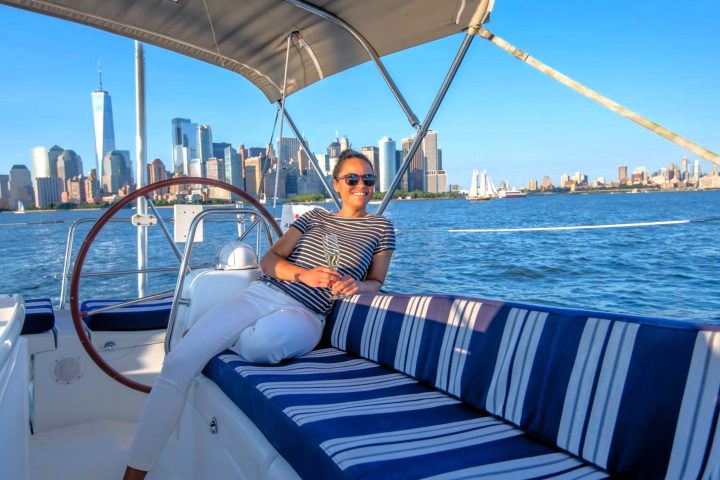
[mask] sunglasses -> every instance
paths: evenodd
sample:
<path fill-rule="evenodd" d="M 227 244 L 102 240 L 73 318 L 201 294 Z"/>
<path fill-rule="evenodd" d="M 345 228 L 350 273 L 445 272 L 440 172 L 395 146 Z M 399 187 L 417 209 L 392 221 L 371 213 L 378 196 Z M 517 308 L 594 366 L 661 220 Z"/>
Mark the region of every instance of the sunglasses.
<path fill-rule="evenodd" d="M 361 179 L 364 185 L 368 187 L 374 186 L 378 178 L 373 174 L 365 174 L 361 176 L 355 173 L 351 173 L 340 177 L 336 177 L 335 180 L 339 181 L 344 180 L 347 186 L 353 187 L 357 185 Z"/>

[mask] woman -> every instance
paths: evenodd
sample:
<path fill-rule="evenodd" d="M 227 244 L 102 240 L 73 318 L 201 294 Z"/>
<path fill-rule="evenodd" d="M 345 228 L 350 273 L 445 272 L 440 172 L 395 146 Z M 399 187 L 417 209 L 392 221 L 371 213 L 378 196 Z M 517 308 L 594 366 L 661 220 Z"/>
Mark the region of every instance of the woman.
<path fill-rule="evenodd" d="M 161 372 L 146 402 L 129 455 L 124 480 L 142 479 L 154 467 L 167 439 L 178 423 L 191 382 L 214 355 L 230 347 L 248 361 L 271 364 L 306 353 L 314 348 L 321 336 L 325 316 L 330 312 L 334 295 L 376 294 L 384 282 L 395 245 L 395 235 L 391 224 L 386 218 L 369 215 L 366 210 L 376 180 L 371 162 L 362 153 L 346 150 L 341 153 L 333 172 L 333 186 L 342 199 L 342 209 L 335 214 L 317 208 L 301 216 L 264 256 L 260 265 L 263 275 L 243 292 L 210 310 L 198 320 L 166 358 Z M 330 268 L 324 254 L 324 244 L 330 234 L 336 236 L 339 247 L 339 262 L 337 270 Z"/>

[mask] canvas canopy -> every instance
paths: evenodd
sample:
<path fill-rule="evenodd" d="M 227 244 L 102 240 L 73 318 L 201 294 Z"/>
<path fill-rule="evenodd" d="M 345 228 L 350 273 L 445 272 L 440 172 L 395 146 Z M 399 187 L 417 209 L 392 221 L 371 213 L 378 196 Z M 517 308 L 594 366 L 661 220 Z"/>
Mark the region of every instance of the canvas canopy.
<path fill-rule="evenodd" d="M 292 42 L 288 70 L 287 95 L 291 94 L 321 79 L 369 60 L 369 55 L 353 35 L 333 22 L 305 10 L 289 0 L 0 0 L 2 3 L 92 26 L 184 54 L 239 73 L 259 88 L 271 102 L 281 98 L 288 33 L 298 32 Z M 466 29 L 471 21 L 486 21 L 493 0 L 314 0 L 313 5 L 343 20 L 353 27 L 381 56 L 450 35 Z"/>

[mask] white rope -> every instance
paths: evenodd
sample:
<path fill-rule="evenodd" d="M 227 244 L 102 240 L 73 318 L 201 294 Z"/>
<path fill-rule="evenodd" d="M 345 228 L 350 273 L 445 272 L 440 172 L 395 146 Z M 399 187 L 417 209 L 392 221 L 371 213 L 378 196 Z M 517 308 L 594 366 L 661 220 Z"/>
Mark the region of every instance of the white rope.
<path fill-rule="evenodd" d="M 571 226 L 539 227 L 511 228 L 485 229 L 456 229 L 446 230 L 450 233 L 479 233 L 502 232 L 519 232 L 542 231 L 557 231 L 580 230 L 598 229 L 619 228 L 626 228 L 643 227 L 665 225 L 674 225 L 691 223 L 691 220 L 675 220 L 671 221 L 643 222 L 635 223 L 615 224 L 593 225 Z"/>

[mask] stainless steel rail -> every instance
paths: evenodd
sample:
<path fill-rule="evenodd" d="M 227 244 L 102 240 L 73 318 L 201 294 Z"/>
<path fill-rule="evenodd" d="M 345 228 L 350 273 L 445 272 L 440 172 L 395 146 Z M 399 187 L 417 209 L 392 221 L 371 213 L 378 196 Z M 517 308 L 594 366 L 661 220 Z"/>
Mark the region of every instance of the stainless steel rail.
<path fill-rule="evenodd" d="M 350 33 L 366 51 L 378 69 L 383 78 L 406 115 L 410 123 L 414 128 L 418 128 L 419 124 L 419 120 L 412 110 L 403 96 L 392 78 L 387 71 L 379 56 L 373 46 L 354 28 L 346 22 L 329 12 L 302 0 L 285 0 L 286 2 L 305 10 L 331 22 Z"/>
<path fill-rule="evenodd" d="M 171 349 L 170 343 L 174 330 L 179 304 L 190 305 L 190 299 L 182 298 L 182 293 L 186 276 L 187 268 L 193 248 L 196 229 L 201 221 L 206 217 L 212 215 L 226 215 L 247 214 L 254 215 L 265 232 L 268 245 L 273 246 L 272 235 L 272 230 L 267 219 L 254 210 L 250 209 L 236 209 L 232 210 L 225 208 L 210 208 L 199 213 L 192 221 L 188 231 L 187 243 L 183 253 L 183 257 L 181 263 L 170 313 L 164 346 L 166 355 Z M 257 231 L 259 236 L 260 230 Z"/>
<path fill-rule="evenodd" d="M 113 305 L 107 306 L 92 310 L 85 311 L 85 315 L 90 315 L 102 313 L 108 311 L 119 308 L 130 306 L 152 300 L 160 299 L 165 298 L 170 298 L 174 291 L 170 290 L 158 293 L 145 296 L 140 298 L 118 303 Z"/>

